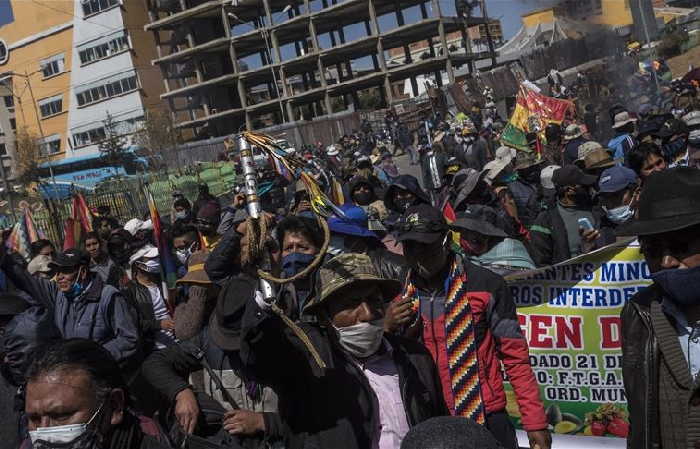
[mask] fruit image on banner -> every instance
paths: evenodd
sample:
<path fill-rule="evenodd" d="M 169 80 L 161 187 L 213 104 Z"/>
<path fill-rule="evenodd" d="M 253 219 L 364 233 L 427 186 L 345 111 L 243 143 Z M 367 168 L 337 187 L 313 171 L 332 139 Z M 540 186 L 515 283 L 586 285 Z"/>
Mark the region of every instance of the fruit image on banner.
<path fill-rule="evenodd" d="M 551 267 L 505 276 L 518 308 L 519 321 L 530 347 L 530 362 L 539 385 L 551 431 L 561 434 L 626 437 L 629 427 L 622 373 L 620 310 L 636 292 L 651 284 L 650 273 L 636 240 L 618 243 Z M 512 389 L 508 383 L 505 391 L 508 399 L 507 411 L 518 427 L 520 414 Z"/>

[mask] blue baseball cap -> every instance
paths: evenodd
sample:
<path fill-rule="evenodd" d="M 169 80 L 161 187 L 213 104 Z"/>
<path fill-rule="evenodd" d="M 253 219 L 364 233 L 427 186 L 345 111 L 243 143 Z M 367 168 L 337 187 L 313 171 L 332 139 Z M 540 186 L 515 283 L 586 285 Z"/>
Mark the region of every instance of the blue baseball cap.
<path fill-rule="evenodd" d="M 603 171 L 598 182 L 599 193 L 609 193 L 618 192 L 637 182 L 637 174 L 632 170 L 626 167 L 620 166 L 614 166 Z"/>
<path fill-rule="evenodd" d="M 331 231 L 335 233 L 363 237 L 371 237 L 378 238 L 376 234 L 368 229 L 368 217 L 365 211 L 360 207 L 349 204 L 345 204 L 339 208 L 344 212 L 345 217 L 330 217 L 328 220 L 328 224 Z"/>

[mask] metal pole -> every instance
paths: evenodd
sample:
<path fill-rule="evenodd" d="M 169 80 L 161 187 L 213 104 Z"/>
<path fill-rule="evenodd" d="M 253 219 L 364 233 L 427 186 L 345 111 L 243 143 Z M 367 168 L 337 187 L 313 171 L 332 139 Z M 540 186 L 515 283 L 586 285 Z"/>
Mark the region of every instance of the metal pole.
<path fill-rule="evenodd" d="M 24 75 L 19 74 L 19 76 L 23 76 L 27 85 L 37 120 L 37 122 L 41 138 L 43 144 L 45 137 L 43 129 L 41 124 L 41 120 L 31 85 L 29 78 L 29 76 L 25 71 Z M 51 158 L 48 156 L 48 165 L 50 173 L 51 178 L 55 188 L 56 181 L 54 175 Z"/>
<path fill-rule="evenodd" d="M 651 44 L 647 22 L 644 9 L 642 3 L 640 2 L 638 3 L 639 11 L 641 18 L 645 36 L 646 44 L 649 48 L 652 58 L 652 76 L 655 82 L 657 94 L 659 92 L 660 88 L 658 79 L 656 71 L 653 66 L 653 58 L 655 51 L 651 48 Z"/>
<path fill-rule="evenodd" d="M 245 138 L 241 135 L 238 136 L 238 143 L 240 151 L 240 160 L 245 180 L 244 189 L 246 197 L 248 215 L 253 219 L 257 220 L 262 219 L 262 211 L 261 206 L 257 192 L 257 175 L 254 163 L 252 148 Z M 275 292 L 272 284 L 264 279 L 259 279 L 259 288 L 265 301 L 269 303 L 273 301 L 275 297 Z M 263 259 L 263 265 L 269 265 L 269 254 Z M 263 269 L 270 267 L 262 266 Z M 251 241 L 250 244 L 255 244 Z"/>

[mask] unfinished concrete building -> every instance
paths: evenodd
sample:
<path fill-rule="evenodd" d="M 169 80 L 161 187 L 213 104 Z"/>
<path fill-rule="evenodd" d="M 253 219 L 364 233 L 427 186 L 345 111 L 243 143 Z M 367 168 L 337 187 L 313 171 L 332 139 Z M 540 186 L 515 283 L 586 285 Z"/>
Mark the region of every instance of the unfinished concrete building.
<path fill-rule="evenodd" d="M 198 138 L 219 136 L 234 133 L 246 126 L 251 129 L 270 124 L 311 118 L 351 108 L 360 109 L 362 95 L 369 89 L 378 89 L 383 105 L 393 103 L 392 84 L 409 78 L 415 92 L 423 75 L 431 75 L 441 85 L 444 72 L 448 81 L 454 81 L 455 69 L 465 65 L 471 68 L 475 60 L 489 58 L 489 53 L 472 53 L 466 29 L 486 22 L 481 18 L 454 17 L 454 0 L 146 0 L 150 13 L 150 22 L 144 28 L 154 33 L 159 55 L 152 63 L 161 68 L 166 91 L 161 97 L 169 103 L 178 128 L 188 129 Z M 411 57 L 411 44 L 427 40 L 429 51 L 418 59 Z M 461 47 L 447 46 L 446 35 L 460 31 L 464 37 Z M 389 63 L 389 51 L 401 47 L 407 57 L 402 61 Z M 445 15 L 451 4 L 453 16 Z"/>

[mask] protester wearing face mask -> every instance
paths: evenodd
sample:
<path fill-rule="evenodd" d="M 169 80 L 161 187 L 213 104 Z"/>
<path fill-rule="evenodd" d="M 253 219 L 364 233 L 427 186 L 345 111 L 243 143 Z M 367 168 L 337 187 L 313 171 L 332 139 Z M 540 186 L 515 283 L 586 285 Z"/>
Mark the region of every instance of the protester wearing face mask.
<path fill-rule="evenodd" d="M 451 414 L 472 419 L 486 426 L 506 449 L 518 448 L 515 430 L 505 410 L 506 398 L 503 383 L 503 366 L 517 397 L 523 427 L 528 432 L 531 448 L 549 449 L 551 445 L 544 408 L 539 396 L 539 388 L 530 365 L 527 343 L 518 323 L 513 300 L 503 278 L 490 271 L 472 264 L 450 248 L 451 237 L 442 212 L 432 207 L 420 205 L 408 209 L 403 218 L 396 226 L 397 240 L 404 242 L 404 253 L 410 269 L 401 298 L 393 301 L 386 313 L 385 328 L 391 332 L 417 337 L 429 349 L 438 367 L 444 397 Z M 448 328 L 463 327 L 457 339 L 448 338 Z M 454 373 L 468 373 L 467 377 L 459 377 Z M 461 383 L 470 388 L 458 388 Z"/>
<path fill-rule="evenodd" d="M 512 238 L 506 233 L 503 221 L 494 209 L 487 206 L 474 205 L 456 215 L 457 220 L 449 226 L 460 234 L 460 246 L 465 253 L 475 264 L 483 266 L 499 274 L 504 275 L 515 270 L 534 269 L 535 265 L 530 256 L 524 244 L 518 240 Z"/>
<path fill-rule="evenodd" d="M 619 227 L 617 233 L 622 236 L 638 236 L 653 283 L 629 299 L 621 313 L 622 366 L 625 390 L 628 401 L 630 429 L 627 446 L 641 449 L 688 447 L 698 443 L 696 419 L 698 415 L 696 383 L 700 372 L 700 344 L 696 338 L 700 316 L 700 179 L 699 170 L 680 167 L 651 175 L 641 191 L 637 216 Z"/>
<path fill-rule="evenodd" d="M 175 256 L 179 264 L 186 268 L 188 264 L 189 259 L 193 253 L 199 250 L 199 242 L 196 228 L 190 225 L 178 226 L 173 227 L 171 231 L 172 240 Z"/>
<path fill-rule="evenodd" d="M 595 248 L 595 242 L 600 236 L 599 227 L 599 221 L 593 213 L 593 207 L 591 189 L 597 182 L 597 177 L 584 174 L 577 166 L 569 165 L 556 170 L 553 174 L 552 180 L 557 192 L 557 205 L 541 213 L 530 228 L 532 239 L 530 248 L 533 259 L 538 266 L 552 265 L 590 251 Z"/>
<path fill-rule="evenodd" d="M 373 184 L 365 178 L 355 177 L 350 182 L 349 186 L 350 198 L 355 205 L 363 207 L 366 207 L 378 199 Z"/>
<path fill-rule="evenodd" d="M 417 343 L 383 333 L 384 305 L 400 291 L 400 282 L 381 278 L 366 255 L 344 254 L 327 261 L 319 271 L 319 290 L 304 311 L 316 315 L 325 327 L 305 324 L 302 328 L 319 358 L 311 357 L 309 346 L 269 311 L 270 306 L 259 297 L 247 307 L 241 357 L 246 366 L 263 384 L 270 385 L 280 396 L 280 416 L 289 429 L 285 442 L 288 448 L 317 447 L 340 449 L 357 449 L 374 448 L 399 449 L 402 439 L 411 427 L 431 417 L 447 414 L 434 364 L 424 347 Z M 333 369 L 319 369 L 318 363 L 322 364 Z M 309 418 L 313 416 L 325 417 L 321 420 Z"/>
<path fill-rule="evenodd" d="M 136 252 L 130 257 L 131 275 L 131 281 L 123 288 L 123 293 L 129 302 L 137 308 L 138 312 L 140 333 L 147 352 L 153 349 L 162 349 L 174 343 L 174 334 L 175 324 L 168 310 L 161 287 L 161 269 L 158 249 L 148 244 Z"/>
<path fill-rule="evenodd" d="M 104 346 L 120 364 L 125 364 L 136 359 L 139 343 L 139 334 L 136 313 L 117 289 L 104 283 L 101 278 L 89 271 L 89 256 L 80 249 L 70 249 L 56 255 L 50 267 L 56 272 L 55 281 L 33 277 L 10 256 L 5 253 L 4 245 L 0 245 L 2 253 L 0 267 L 17 288 L 27 293 L 37 304 L 48 308 L 53 312 L 54 322 L 62 338 L 88 338 Z"/>
<path fill-rule="evenodd" d="M 29 430 L 29 438 L 20 448 L 25 449 L 168 449 L 167 437 L 158 431 L 159 427 L 151 420 L 142 416 L 136 416 L 129 406 L 129 397 L 120 367 L 105 349 L 92 341 L 76 338 L 54 343 L 42 348 L 27 372 L 25 411 Z"/>
<path fill-rule="evenodd" d="M 179 225 L 184 225 L 191 224 L 193 220 L 192 207 L 189 201 L 185 197 L 181 197 L 176 199 L 173 203 L 173 207 L 172 222 L 174 226 Z"/>
<path fill-rule="evenodd" d="M 198 210 L 194 224 L 201 236 L 204 247 L 208 252 L 215 248 L 218 243 L 221 236 L 217 232 L 221 219 L 221 208 L 218 201 L 208 201 L 210 202 L 203 203 Z"/>
<path fill-rule="evenodd" d="M 485 139 L 479 135 L 478 131 L 471 121 L 466 121 L 462 129 L 461 136 L 456 136 L 456 143 L 459 145 L 455 153 L 456 157 L 463 167 L 481 171 L 489 159 L 490 155 L 488 145 Z"/>
<path fill-rule="evenodd" d="M 608 169 L 603 172 L 598 182 L 598 200 L 604 214 L 601 220 L 600 231 L 601 235 L 598 241 L 598 246 L 604 246 L 616 242 L 615 230 L 621 225 L 633 218 L 636 206 L 635 201 L 639 186 L 638 178 L 635 172 L 625 167 L 617 166 Z"/>

